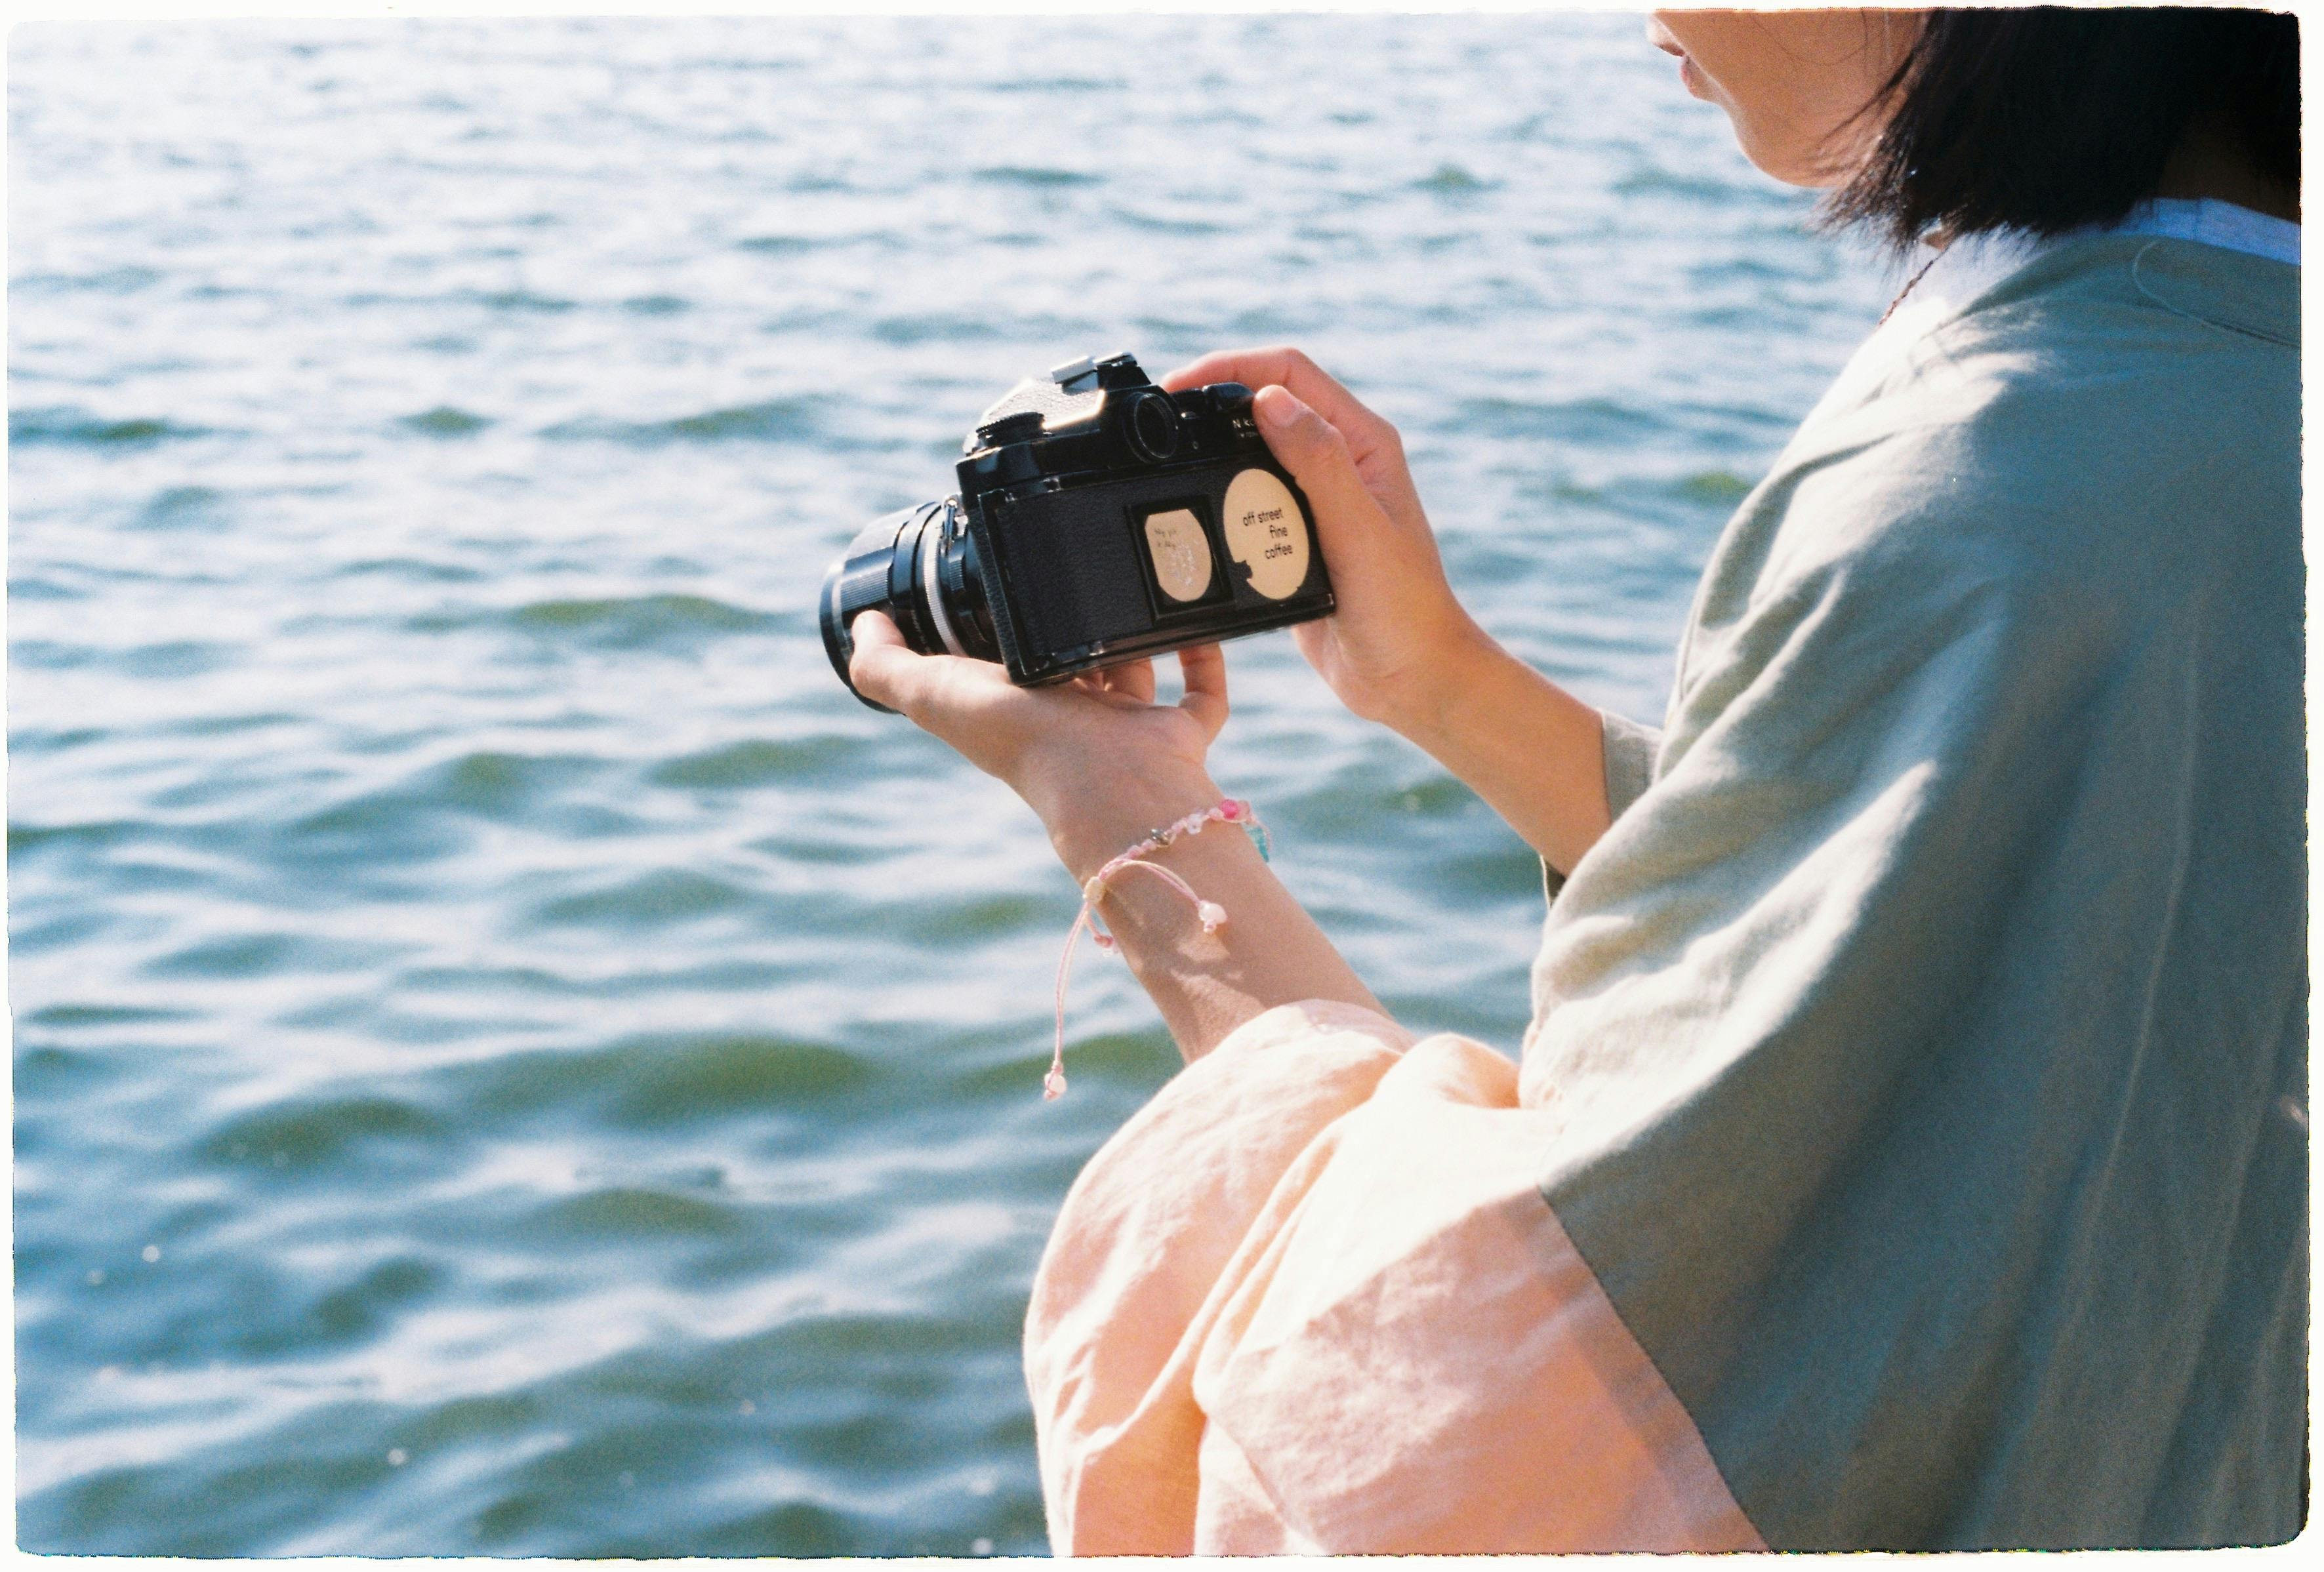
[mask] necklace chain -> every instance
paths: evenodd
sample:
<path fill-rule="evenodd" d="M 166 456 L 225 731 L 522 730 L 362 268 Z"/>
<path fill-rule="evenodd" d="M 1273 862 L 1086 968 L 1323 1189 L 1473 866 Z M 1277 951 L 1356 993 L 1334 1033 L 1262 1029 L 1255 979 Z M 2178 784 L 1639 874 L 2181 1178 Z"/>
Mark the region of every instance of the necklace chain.
<path fill-rule="evenodd" d="M 1902 304 L 1944 253 L 1941 251 L 1932 256 L 1918 270 L 1892 300 L 1876 325 L 1876 331 L 1891 318 Z"/>

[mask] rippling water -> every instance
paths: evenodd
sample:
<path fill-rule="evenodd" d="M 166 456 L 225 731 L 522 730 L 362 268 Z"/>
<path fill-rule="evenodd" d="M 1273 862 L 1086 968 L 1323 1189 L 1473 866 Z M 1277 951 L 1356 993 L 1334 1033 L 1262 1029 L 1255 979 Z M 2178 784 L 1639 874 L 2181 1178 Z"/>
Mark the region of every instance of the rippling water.
<path fill-rule="evenodd" d="M 1299 340 L 1402 426 L 1458 586 L 1505 640 L 1599 703 L 1658 715 L 1676 628 L 1714 531 L 1879 308 L 1882 278 L 1805 229 L 1806 202 L 1753 173 L 1628 17 L 29 27 L 11 33 L 8 864 L 21 1540 L 37 1550 L 260 1554 L 1038 1552 L 1044 1544 L 1016 1337 L 1045 1228 L 1079 1163 L 1176 1066 L 1153 1012 L 1120 967 L 1085 963 L 1076 982 L 1070 1098 L 1043 1105 L 1049 979 L 1076 894 L 1008 792 L 832 681 L 811 609 L 821 568 L 866 516 L 941 491 L 968 418 L 1016 377 L 1085 351 L 1129 345 L 1158 368 L 1235 342 Z M 1232 647 L 1237 709 L 1214 770 L 1272 821 L 1283 875 L 1404 1019 L 1514 1046 L 1541 899 L 1534 860 L 1489 812 L 1412 749 L 1344 716 L 1278 635 Z"/>

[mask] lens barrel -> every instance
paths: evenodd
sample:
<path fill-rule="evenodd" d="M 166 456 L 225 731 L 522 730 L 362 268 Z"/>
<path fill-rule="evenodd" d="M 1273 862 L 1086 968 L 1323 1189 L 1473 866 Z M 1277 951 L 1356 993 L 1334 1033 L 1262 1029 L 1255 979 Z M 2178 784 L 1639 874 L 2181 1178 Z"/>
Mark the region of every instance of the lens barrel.
<path fill-rule="evenodd" d="M 949 654 L 990 660 L 998 658 L 978 556 L 955 498 L 910 507 L 870 523 L 826 572 L 820 599 L 820 622 L 826 650 L 836 674 L 862 703 L 884 712 L 894 712 L 857 693 L 847 670 L 854 650 L 850 624 L 864 610 L 880 609 L 896 623 L 907 646 L 922 654 Z"/>

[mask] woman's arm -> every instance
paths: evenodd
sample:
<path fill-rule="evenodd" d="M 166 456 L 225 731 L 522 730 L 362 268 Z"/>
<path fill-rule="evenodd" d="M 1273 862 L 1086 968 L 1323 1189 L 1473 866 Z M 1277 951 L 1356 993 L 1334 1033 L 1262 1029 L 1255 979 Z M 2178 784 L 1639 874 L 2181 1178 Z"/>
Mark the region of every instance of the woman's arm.
<path fill-rule="evenodd" d="M 1395 429 L 1295 349 L 1274 348 L 1215 354 L 1163 380 L 1173 390 L 1232 380 L 1259 390 L 1253 409 L 1270 448 L 1308 496 L 1339 605 L 1335 615 L 1293 630 L 1300 650 L 1351 712 L 1389 726 L 1427 751 L 1477 793 L 1555 869 L 1568 871 L 1609 824 L 1600 714 L 1515 659 L 1479 627 L 1453 597 Z"/>
<path fill-rule="evenodd" d="M 1610 824 L 1601 713 L 1542 676 L 1479 630 L 1475 640 L 1445 657 L 1427 703 L 1406 712 L 1391 725 L 1475 792 L 1556 870 L 1567 873 Z"/>
<path fill-rule="evenodd" d="M 1084 883 L 1108 860 L 1158 827 L 1221 801 L 1203 758 L 1227 715 L 1224 661 L 1215 645 L 1180 652 L 1185 693 L 1178 705 L 1156 705 L 1151 663 L 1137 662 L 1050 688 L 1016 688 L 997 664 L 911 652 L 885 615 L 869 611 L 856 619 L 851 679 L 863 694 L 899 711 L 1016 789 L 1042 818 L 1056 849 L 1078 884 Z M 1162 879 L 1135 868 L 1115 875 L 1096 908 L 1190 1062 L 1238 1026 L 1273 1006 L 1321 998 L 1379 1009 L 1377 1002 L 1238 828 L 1215 822 L 1151 855 L 1229 916 L 1214 933 L 1204 935 L 1193 908 Z"/>

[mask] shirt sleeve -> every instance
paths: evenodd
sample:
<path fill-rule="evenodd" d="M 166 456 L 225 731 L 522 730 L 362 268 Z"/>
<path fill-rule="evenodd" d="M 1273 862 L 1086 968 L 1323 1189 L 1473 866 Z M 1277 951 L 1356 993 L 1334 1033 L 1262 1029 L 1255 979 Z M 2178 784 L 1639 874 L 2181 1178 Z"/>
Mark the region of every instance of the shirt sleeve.
<path fill-rule="evenodd" d="M 1511 1062 L 1475 1043 L 1445 1035 L 1417 1042 L 1375 1012 L 1314 1001 L 1262 1014 L 1181 1073 L 1098 1152 L 1071 1190 L 1037 1276 L 1024 1347 L 1051 1538 L 1058 1554 L 1677 1550 L 1765 1548 L 1722 1482 L 1693 1425 L 1622 1324 L 1534 1184 L 1546 1110 L 1519 1108 Z"/>
<path fill-rule="evenodd" d="M 1656 753 L 1662 740 L 1661 732 L 1611 712 L 1601 712 L 1605 782 L 1610 817 L 1618 819 L 1651 784 Z"/>
<path fill-rule="evenodd" d="M 1651 784 L 1655 758 L 1662 740 L 1661 732 L 1609 711 L 1600 712 L 1603 743 L 1603 772 L 1610 818 L 1618 820 Z M 1554 904 L 1566 878 L 1543 859 L 1545 901 Z"/>

